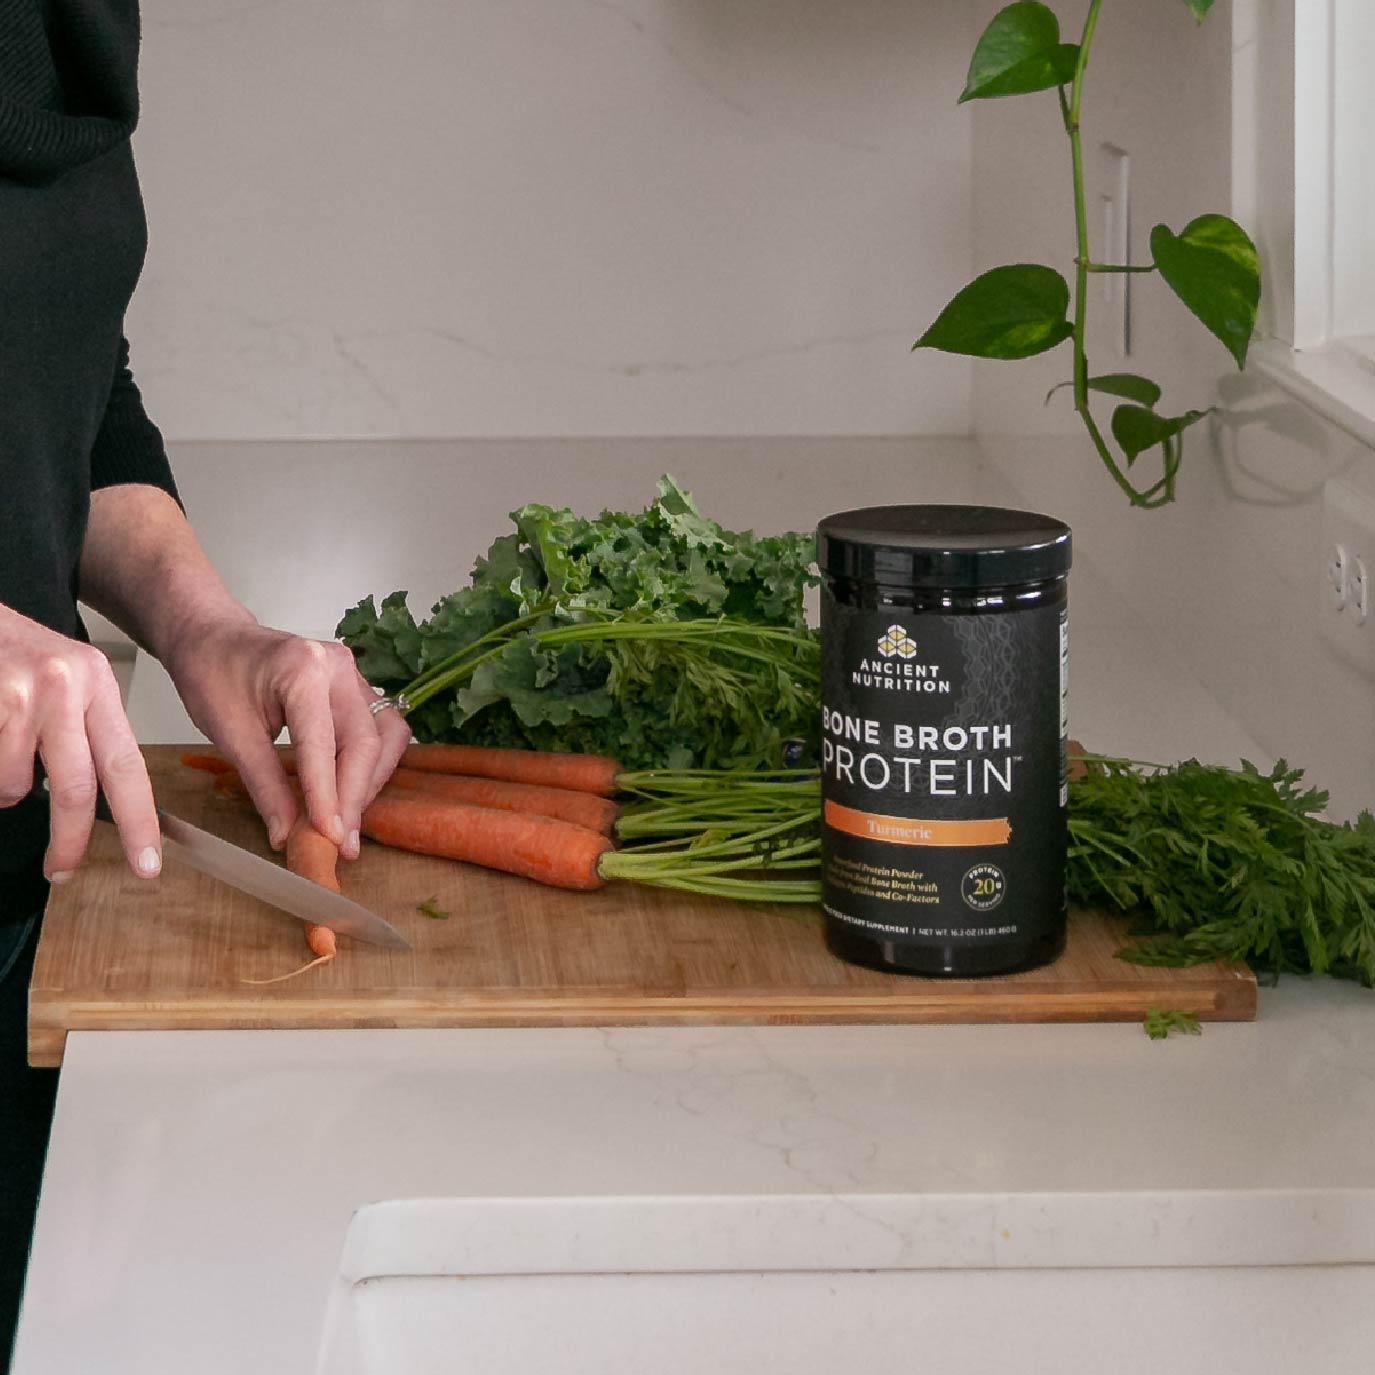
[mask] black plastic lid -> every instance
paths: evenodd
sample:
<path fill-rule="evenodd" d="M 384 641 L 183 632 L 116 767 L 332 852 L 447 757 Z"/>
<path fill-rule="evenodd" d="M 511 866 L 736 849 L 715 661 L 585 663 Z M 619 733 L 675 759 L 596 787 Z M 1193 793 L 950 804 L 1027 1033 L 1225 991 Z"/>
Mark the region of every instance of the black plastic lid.
<path fill-rule="evenodd" d="M 1047 581 L 1068 574 L 1071 562 L 1071 531 L 1065 523 L 1044 515 L 995 507 L 937 504 L 872 507 L 832 514 L 821 521 L 818 530 L 818 562 L 823 575 L 925 588 L 981 588 Z"/>

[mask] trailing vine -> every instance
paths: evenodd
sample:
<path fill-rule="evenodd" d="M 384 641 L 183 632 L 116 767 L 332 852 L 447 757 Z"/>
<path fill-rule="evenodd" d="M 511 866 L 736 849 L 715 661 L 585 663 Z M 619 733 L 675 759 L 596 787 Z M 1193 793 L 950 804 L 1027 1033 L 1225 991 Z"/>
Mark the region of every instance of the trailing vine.
<path fill-rule="evenodd" d="M 1152 379 L 1133 373 L 1091 374 L 1085 349 L 1089 277 L 1098 273 L 1158 274 L 1181 301 L 1228 350 L 1239 368 L 1244 367 L 1262 289 L 1256 248 L 1246 233 L 1229 217 L 1209 212 L 1194 219 L 1177 235 L 1161 223 L 1151 231 L 1151 265 L 1097 263 L 1089 253 L 1081 117 L 1086 72 L 1103 0 L 1090 0 L 1079 43 L 1062 43 L 1058 16 L 1040 0 L 1019 0 L 1000 11 L 984 31 L 974 52 L 961 102 L 1056 90 L 1070 154 L 1076 230 L 1072 319 L 1070 285 L 1056 269 L 1037 264 L 1014 264 L 988 270 L 956 294 L 913 347 L 927 347 L 980 358 L 1021 359 L 1048 351 L 1069 340 L 1073 351 L 1072 378 L 1051 391 L 1072 388 L 1075 409 L 1107 471 L 1135 507 L 1154 508 L 1173 502 L 1183 448 L 1183 433 L 1209 413 L 1194 409 L 1171 417 L 1156 410 L 1163 391 Z M 1117 453 L 1094 416 L 1093 394 L 1119 398 L 1108 425 Z M 1143 452 L 1160 450 L 1160 476 L 1153 481 L 1136 481 L 1134 466 Z M 1214 0 L 1182 0 L 1201 23 Z"/>

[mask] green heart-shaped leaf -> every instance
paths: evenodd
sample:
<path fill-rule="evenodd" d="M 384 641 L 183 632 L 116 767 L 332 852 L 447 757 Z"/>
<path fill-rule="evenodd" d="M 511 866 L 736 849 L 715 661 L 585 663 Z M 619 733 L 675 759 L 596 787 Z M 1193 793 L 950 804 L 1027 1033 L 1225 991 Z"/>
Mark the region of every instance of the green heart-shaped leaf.
<path fill-rule="evenodd" d="M 1118 407 L 1114 412 L 1111 423 L 1112 433 L 1125 454 L 1129 465 L 1143 452 L 1176 436 L 1205 416 L 1209 412 L 1192 410 L 1179 417 L 1169 418 L 1159 416 L 1142 406 L 1127 404 Z"/>
<path fill-rule="evenodd" d="M 1157 404 L 1161 396 L 1161 388 L 1149 379 L 1139 375 L 1127 373 L 1115 373 L 1089 378 L 1087 384 L 1089 389 L 1100 393 L 1122 397 L 1137 402 L 1149 409 Z M 1065 381 L 1050 390 L 1046 398 L 1047 404 L 1057 391 L 1074 386 L 1072 381 Z"/>
<path fill-rule="evenodd" d="M 1226 216 L 1212 214 L 1196 218 L 1176 237 L 1165 225 L 1157 225 L 1150 236 L 1154 264 L 1176 295 L 1228 349 L 1240 368 L 1244 365 L 1255 323 L 1261 288 L 1258 258 L 1254 244 L 1240 227 Z"/>
<path fill-rule="evenodd" d="M 1020 0 L 999 12 L 985 30 L 976 47 L 960 102 L 982 98 L 994 98 L 1029 93 L 1071 83 L 1079 56 L 1078 45 L 1060 43 L 1059 20 L 1047 6 L 1035 0 Z"/>
<path fill-rule="evenodd" d="M 1020 359 L 1044 352 L 1072 336 L 1073 328 L 1067 317 L 1070 296 L 1068 284 L 1058 272 L 1040 265 L 1022 264 L 994 268 L 978 277 L 953 298 L 912 348 L 928 347 L 969 356 L 998 359 Z"/>
<path fill-rule="evenodd" d="M 1202 22 L 1212 7 L 1214 0 L 1183 0 L 1196 19 Z"/>

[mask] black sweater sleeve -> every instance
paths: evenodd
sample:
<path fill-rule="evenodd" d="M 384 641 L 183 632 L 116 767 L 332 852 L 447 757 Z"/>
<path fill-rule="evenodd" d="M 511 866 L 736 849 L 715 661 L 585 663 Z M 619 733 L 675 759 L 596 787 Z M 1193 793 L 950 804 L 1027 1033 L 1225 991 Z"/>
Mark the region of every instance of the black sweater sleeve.
<path fill-rule="evenodd" d="M 127 339 L 121 337 L 111 390 L 102 421 L 91 451 L 90 472 L 92 490 L 128 483 L 148 484 L 164 490 L 181 504 L 168 460 L 162 435 L 145 411 L 141 395 L 129 368 L 129 348 Z"/>

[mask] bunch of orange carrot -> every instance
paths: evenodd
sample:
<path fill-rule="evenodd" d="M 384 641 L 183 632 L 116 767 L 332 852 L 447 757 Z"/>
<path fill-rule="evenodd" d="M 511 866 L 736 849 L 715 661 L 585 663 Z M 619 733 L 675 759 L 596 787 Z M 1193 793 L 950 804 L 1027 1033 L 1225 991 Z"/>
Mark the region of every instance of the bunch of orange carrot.
<path fill-rule="evenodd" d="M 411 745 L 389 783 L 363 814 L 362 834 L 381 844 L 504 870 L 559 887 L 586 889 L 600 887 L 605 880 L 597 873 L 597 860 L 612 847 L 611 834 L 619 811 L 609 795 L 616 792 L 620 766 L 601 757 L 444 745 Z M 221 792 L 243 793 L 243 785 L 229 762 L 212 755 L 186 755 L 182 763 L 215 773 Z M 294 752 L 284 749 L 281 761 L 289 774 L 295 774 Z"/>
<path fill-rule="evenodd" d="M 390 781 L 363 814 L 361 832 L 376 843 L 508 872 L 566 889 L 591 890 L 616 878 L 751 901 L 814 902 L 819 898 L 816 880 L 789 872 L 816 866 L 820 792 L 814 773 L 772 777 L 706 770 L 626 774 L 615 761 L 597 756 L 455 745 L 411 745 Z M 335 847 L 302 821 L 287 845 L 287 863 L 295 871 L 337 890 Z M 244 796 L 243 786 L 231 763 L 213 755 L 185 755 L 184 764 L 214 773 L 220 791 Z M 333 933 L 312 927 L 307 935 L 316 964 L 333 956 Z M 289 774 L 296 771 L 293 751 L 280 755 Z M 613 800 L 618 793 L 632 799 L 623 807 Z M 630 843 L 627 849 L 616 849 L 616 836 Z"/>

